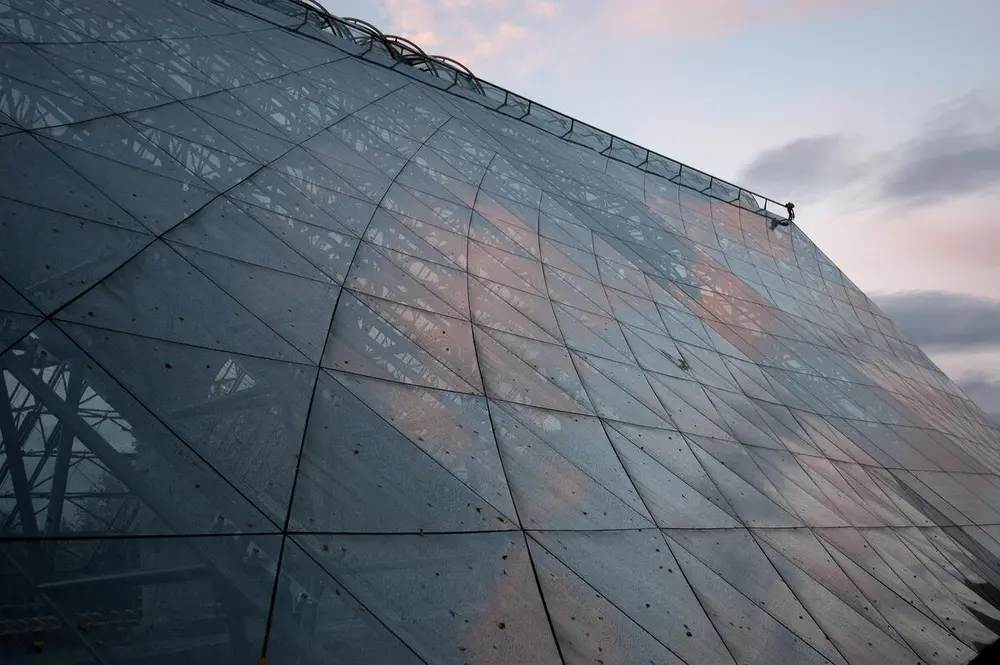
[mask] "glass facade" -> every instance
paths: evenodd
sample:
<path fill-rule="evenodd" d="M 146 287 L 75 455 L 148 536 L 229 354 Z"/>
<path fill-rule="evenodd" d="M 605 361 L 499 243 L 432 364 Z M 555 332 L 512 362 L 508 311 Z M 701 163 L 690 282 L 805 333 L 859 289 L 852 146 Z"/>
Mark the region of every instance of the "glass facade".
<path fill-rule="evenodd" d="M 966 663 L 1000 630 L 1000 432 L 795 225 L 771 227 L 770 202 L 461 73 L 449 81 L 335 29 L 316 12 L 284 0 L 0 0 L 0 663 L 291 663 Z"/>

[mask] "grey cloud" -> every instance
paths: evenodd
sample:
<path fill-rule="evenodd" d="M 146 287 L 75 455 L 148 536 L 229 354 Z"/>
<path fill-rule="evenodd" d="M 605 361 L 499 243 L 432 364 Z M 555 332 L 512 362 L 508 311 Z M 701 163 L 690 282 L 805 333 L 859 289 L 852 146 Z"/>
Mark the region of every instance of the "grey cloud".
<path fill-rule="evenodd" d="M 913 342 L 929 351 L 972 351 L 995 347 L 1000 348 L 1000 301 L 953 293 L 934 291 L 916 291 L 877 295 L 872 296 L 876 303 Z"/>
<path fill-rule="evenodd" d="M 937 110 L 926 124 L 918 129 L 910 139 L 878 153 L 869 150 L 858 140 L 842 135 L 805 137 L 763 152 L 746 167 L 742 177 L 749 186 L 803 198 L 815 198 L 840 192 L 850 185 L 861 184 L 873 199 L 905 207 L 981 193 L 1000 187 L 1000 94 L 996 91 L 973 91 Z"/>
<path fill-rule="evenodd" d="M 959 379 L 956 383 L 963 391 L 971 399 L 1000 427 L 1000 379 L 993 379 L 981 374 L 973 374 Z"/>
<path fill-rule="evenodd" d="M 861 143 L 857 139 L 843 135 L 829 135 L 800 138 L 787 144 L 765 151 L 745 168 L 742 178 L 749 186 L 774 191 L 781 191 L 785 195 L 796 198 L 817 198 L 841 188 L 862 177 L 866 170 Z"/>
<path fill-rule="evenodd" d="M 887 167 L 887 174 L 882 183 L 882 193 L 886 198 L 905 203 L 918 203 L 983 191 L 1000 184 L 1000 101 L 987 92 L 976 91 L 948 105 L 924 128 L 924 132 L 896 150 Z"/>

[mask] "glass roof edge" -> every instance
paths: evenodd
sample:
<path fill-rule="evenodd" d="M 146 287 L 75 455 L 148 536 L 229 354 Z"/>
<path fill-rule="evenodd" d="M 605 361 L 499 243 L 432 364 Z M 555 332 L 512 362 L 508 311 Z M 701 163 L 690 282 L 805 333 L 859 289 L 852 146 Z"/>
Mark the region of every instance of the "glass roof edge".
<path fill-rule="evenodd" d="M 795 219 L 787 203 L 783 203 L 712 175 L 566 115 L 476 76 L 462 63 L 447 57 L 427 54 L 411 41 L 398 36 L 384 34 L 374 26 L 355 18 L 339 17 L 330 13 L 315 0 L 252 0 L 258 4 L 272 6 L 278 2 L 293 5 L 304 11 L 303 25 L 309 24 L 311 14 L 329 27 L 329 33 L 338 39 L 354 41 L 356 45 L 387 51 L 395 63 L 402 62 L 425 74 L 429 73 L 452 83 L 444 91 L 454 93 L 451 89 L 458 85 L 467 92 L 476 92 L 484 98 L 484 107 L 498 109 L 485 102 L 490 98 L 485 89 L 503 93 L 505 101 L 499 108 L 506 106 L 509 98 L 516 100 L 515 104 L 525 109 L 521 114 L 505 114 L 560 138 L 591 149 L 606 157 L 629 165 L 719 201 L 762 216 L 769 220 L 772 229 L 778 225 L 786 226 Z M 560 133 L 551 130 L 539 122 L 528 122 L 533 110 L 550 117 L 550 123 L 569 129 Z M 572 140 L 572 134 L 581 129 L 590 137 L 607 137 L 607 147 L 594 146 L 591 141 Z M 664 174 L 661 167 L 655 170 L 650 165 L 650 159 L 677 169 L 673 175 Z M 359 58 L 363 55 L 349 50 L 348 54 Z M 463 94 L 462 98 L 473 101 L 471 95 Z M 208 0 L 225 5 L 225 0 Z M 366 59 L 370 63 L 381 64 L 378 60 Z M 393 68 L 403 74 L 406 69 Z M 306 33 L 298 32 L 305 37 L 311 37 Z"/>

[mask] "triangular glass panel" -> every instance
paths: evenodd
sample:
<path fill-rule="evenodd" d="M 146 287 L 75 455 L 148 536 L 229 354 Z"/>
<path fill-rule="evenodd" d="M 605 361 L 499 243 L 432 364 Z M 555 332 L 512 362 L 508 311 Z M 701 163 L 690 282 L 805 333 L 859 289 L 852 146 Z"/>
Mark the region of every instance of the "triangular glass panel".
<path fill-rule="evenodd" d="M 316 374 L 315 368 L 188 346 L 77 325 L 64 325 L 68 334 L 174 432 L 184 439 L 200 459 L 188 463 L 209 465 L 279 525 L 285 521 L 309 402 Z"/>
<path fill-rule="evenodd" d="M 540 231 L 541 235 L 566 245 L 572 246 L 589 253 L 593 252 L 592 232 L 586 227 L 565 220 L 543 211 L 540 215 Z M 543 208 L 547 197 L 543 194 L 542 202 Z M 596 263 L 594 269 L 596 270 Z"/>
<path fill-rule="evenodd" d="M 327 276 L 253 218 L 242 208 L 225 197 L 219 197 L 166 234 L 167 240 L 275 270 L 322 281 L 329 280 Z"/>
<path fill-rule="evenodd" d="M 408 160 L 419 150 L 422 143 L 403 135 L 404 130 L 397 125 L 380 109 L 376 106 L 372 105 L 355 112 L 352 116 L 364 124 L 367 129 L 375 134 L 382 141 Z"/>
<path fill-rule="evenodd" d="M 780 577 L 749 532 L 744 529 L 721 530 L 666 530 L 673 547 L 675 543 L 694 556 L 757 606 L 775 618 L 788 629 L 810 644 L 832 662 L 843 664 L 845 661 Z"/>
<path fill-rule="evenodd" d="M 527 259 L 538 259 L 530 251 L 515 241 L 493 223 L 479 213 L 474 211 L 469 232 L 469 238 L 478 242 Z"/>
<path fill-rule="evenodd" d="M 152 241 L 152 237 L 115 227 L 0 198 L 0 237 L 4 246 L 4 259 L 0 269 L 0 274 L 45 313 L 54 311 L 106 276 Z"/>
<path fill-rule="evenodd" d="M 198 661 L 213 660 L 221 654 L 237 660 L 253 660 L 261 653 L 281 536 L 272 534 L 234 536 L 107 538 L 71 538 L 39 544 L 27 542 L 5 544 L 0 566 L 5 583 L 5 600 L 26 618 L 12 621 L 19 632 L 5 635 L 5 657 L 13 662 L 35 659 L 41 651 L 43 659 L 69 663 L 81 657 L 105 659 L 111 653 L 148 653 L 152 644 L 170 643 L 176 630 L 188 635 L 196 631 L 205 637 L 185 644 L 185 654 Z M 139 631 L 135 626 L 143 597 L 147 601 L 170 602 L 176 613 L 168 620 L 159 620 Z M 117 598 L 120 609 L 94 611 L 94 598 L 108 603 Z M 216 623 L 210 627 L 205 624 L 205 604 L 211 604 Z M 20 573 L 30 579 L 29 587 L 22 586 Z M 145 580 L 137 589 L 135 580 Z M 76 639 L 67 640 L 72 631 Z"/>
<path fill-rule="evenodd" d="M 415 652 L 423 662 L 483 662 L 557 664 L 561 662 L 546 616 L 523 535 L 516 533 L 484 533 L 478 534 L 376 535 L 312 536 L 295 538 L 306 543 L 316 560 L 385 625 Z"/>
<path fill-rule="evenodd" d="M 565 662 L 624 663 L 661 663 L 665 665 L 684 665 L 682 661 L 664 644 L 658 640 L 601 594 L 595 594 L 594 588 L 533 540 L 528 539 L 533 561 L 545 602 L 545 606 Z"/>
<path fill-rule="evenodd" d="M 600 283 L 564 272 L 550 266 L 544 266 L 545 284 L 549 295 L 553 302 L 557 302 L 603 316 L 611 316 L 612 309 L 603 287 Z"/>
<path fill-rule="evenodd" d="M 653 301 L 637 297 L 611 289 L 606 292 L 616 317 L 620 322 L 655 334 L 666 335 L 667 331 L 660 318 L 656 305 Z M 671 348 L 675 345 L 671 341 Z"/>
<path fill-rule="evenodd" d="M 224 90 L 214 94 L 198 96 L 184 102 L 212 124 L 217 117 L 281 140 L 287 147 L 284 152 L 293 146 L 282 132 L 267 121 L 256 111 L 228 91 Z M 244 145 L 224 127 L 218 127 L 239 145 Z"/>
<path fill-rule="evenodd" d="M 615 377 L 627 377 L 636 371 L 631 366 L 621 365 L 574 353 L 572 358 L 578 374 L 599 415 L 609 419 L 638 425 L 666 428 L 671 427 L 661 407 L 657 408 L 655 397 L 644 380 L 634 378 L 630 383 L 629 388 L 645 394 L 640 399 L 614 381 Z"/>
<path fill-rule="evenodd" d="M 419 166 L 411 160 L 395 178 L 395 182 L 404 187 L 446 200 L 452 203 L 471 207 L 475 202 L 476 191 L 474 187 L 458 179 L 453 179 L 424 167 Z"/>
<path fill-rule="evenodd" d="M 305 357 L 275 333 L 239 303 L 164 243 L 156 241 L 130 261 L 59 313 L 57 318 L 146 336 L 205 347 L 289 360 L 306 361 Z"/>
<path fill-rule="evenodd" d="M 914 606 L 886 587 L 883 581 L 876 578 L 837 549 L 830 547 L 830 554 L 852 580 L 879 608 L 880 613 L 888 620 L 904 641 L 928 662 L 945 662 L 964 664 L 974 657 L 975 652 L 956 638 L 953 634 L 924 614 Z M 957 631 L 961 637 L 973 643 L 987 643 L 996 639 L 996 635 L 977 626 L 971 632 Z"/>
<path fill-rule="evenodd" d="M 511 288 L 499 283 L 475 277 L 470 277 L 470 284 L 477 281 L 486 289 L 518 311 L 522 315 L 527 318 L 555 340 L 563 340 L 550 300 L 532 293 Z"/>
<path fill-rule="evenodd" d="M 195 176 L 142 135 L 134 126 L 116 115 L 67 126 L 43 130 L 39 135 L 45 144 L 62 156 L 72 166 L 76 162 L 74 158 L 80 151 L 111 160 L 119 164 L 150 172 L 186 184 L 198 184 Z M 63 145 L 74 149 L 69 151 L 63 150 Z"/>
<path fill-rule="evenodd" d="M 311 204 L 355 235 L 362 235 L 376 209 L 375 204 L 360 197 L 354 197 L 319 186 L 283 173 L 280 177 L 284 182 L 290 184 L 297 192 L 302 194 Z"/>
<path fill-rule="evenodd" d="M 481 384 L 471 326 L 469 322 L 412 308 L 386 300 L 355 294 L 364 304 L 379 316 L 429 352 L 438 360 L 478 389 Z"/>
<path fill-rule="evenodd" d="M 513 521 L 516 514 L 493 433 L 487 402 L 483 397 L 443 391 L 346 374 L 336 373 L 335 378 L 384 419 L 499 511 Z"/>
<path fill-rule="evenodd" d="M 61 97 L 103 110 L 103 105 L 91 94 L 49 61 L 47 48 L 45 46 L 33 46 L 23 43 L 3 44 L 0 39 L 0 76 L 4 80 L 5 88 L 14 91 L 18 90 L 23 83 L 54 94 L 55 98 Z M 68 49 L 79 48 L 79 45 L 52 45 L 48 48 L 59 49 Z M 4 102 L 9 104 L 18 97 L 14 94 Z"/>
<path fill-rule="evenodd" d="M 558 453 L 611 491 L 644 517 L 649 517 L 644 505 L 609 440 L 601 421 L 597 418 L 506 403 L 501 408 Z"/>
<path fill-rule="evenodd" d="M 516 417 L 506 410 L 506 405 L 493 401 L 492 416 L 496 435 L 508 480 L 523 528 L 570 529 L 632 529 L 650 527 L 652 523 L 640 505 L 638 510 L 634 507 L 635 497 L 615 494 L 616 487 L 628 487 L 626 480 L 609 477 L 615 487 L 609 487 L 600 479 L 589 474 L 592 460 L 577 452 L 572 459 L 541 439 Z"/>
<path fill-rule="evenodd" d="M 194 107 L 194 111 L 207 122 L 230 140 L 238 145 L 252 157 L 260 163 L 269 163 L 292 148 L 293 144 L 282 137 L 273 135 L 255 125 L 247 126 L 238 115 L 219 115 L 204 108 Z M 225 113 L 226 108 L 214 108 L 220 113 Z"/>
<path fill-rule="evenodd" d="M 638 270 L 608 261 L 602 257 L 598 257 L 598 264 L 601 280 L 606 286 L 639 298 L 650 298 L 651 294 L 645 288 L 645 280 L 642 273 Z"/>
<path fill-rule="evenodd" d="M 737 662 L 766 664 L 780 662 L 828 665 L 831 661 L 816 647 L 800 638 L 788 628 L 752 602 L 729 583 L 679 546 L 674 545 L 672 549 L 685 574 L 708 615 L 718 630 Z M 833 662 L 844 662 L 838 658 Z"/>
<path fill-rule="evenodd" d="M 43 320 L 41 316 L 17 312 L 12 312 L 0 308 L 0 354 L 6 352 L 9 348 Z M 4 286 L 0 283 L 0 293 Z"/>
<path fill-rule="evenodd" d="M 377 250 L 387 257 L 410 277 L 424 286 L 431 292 L 451 307 L 453 311 L 466 320 L 470 319 L 469 306 L 468 275 L 465 271 L 437 263 L 432 263 L 391 250 Z"/>
<path fill-rule="evenodd" d="M 485 282 L 477 278 L 470 278 L 469 283 L 471 308 L 473 321 L 478 324 L 512 334 L 558 345 L 559 340 L 530 319 L 522 309 L 509 302 L 486 285 L 489 284 L 519 305 L 529 300 L 533 303 L 543 300 L 535 295 L 513 290 L 501 285 Z M 547 306 L 547 302 L 541 301 L 540 306 Z"/>
<path fill-rule="evenodd" d="M 0 167 L 5 175 L 0 180 L 0 196 L 39 206 L 134 231 L 143 232 L 148 230 L 116 205 L 103 193 L 43 146 L 40 142 L 26 132 L 0 138 Z M 44 189 L 36 186 L 39 181 L 48 184 Z"/>
<path fill-rule="evenodd" d="M 21 510 L 24 504 L 10 496 L 10 485 L 5 482 L 0 507 L 5 530 L 15 534 L 56 536 L 100 532 L 108 535 L 273 532 L 278 528 L 199 457 L 51 324 L 47 323 L 25 338 L 0 359 L 5 380 L 0 389 L 4 400 L 38 409 L 39 420 L 18 422 L 27 435 L 18 460 L 10 469 L 21 473 L 28 491 L 34 493 L 27 510 Z M 57 423 L 62 432 L 55 455 L 46 442 L 47 423 Z M 72 490 L 69 496 L 55 489 L 62 478 Z M 57 359 L 60 363 L 54 372 L 50 361 Z"/>
<path fill-rule="evenodd" d="M 705 470 L 736 512 L 741 521 L 750 526 L 773 527 L 783 527 L 800 526 L 801 522 L 787 509 L 759 490 L 692 441 L 691 448 Z"/>
<path fill-rule="evenodd" d="M 131 122 L 137 123 L 140 131 L 147 127 L 237 156 L 243 159 L 254 159 L 249 153 L 206 120 L 182 103 L 174 103 L 130 113 L 127 117 Z"/>
<path fill-rule="evenodd" d="M 308 422 L 288 528 L 293 531 L 379 533 L 437 531 L 477 531 L 515 528 L 514 524 L 374 412 L 329 374 L 321 371 Z"/>
<path fill-rule="evenodd" d="M 87 173 L 89 178 L 98 189 L 147 228 L 157 234 L 162 233 L 189 216 L 214 198 L 216 194 L 200 187 L 133 167 L 102 156 L 46 139 L 47 146 L 76 170 Z M 178 165 L 179 170 L 191 175 Z"/>
<path fill-rule="evenodd" d="M 398 217 L 379 207 L 372 218 L 365 233 L 364 238 L 370 243 L 394 251 L 400 252 L 429 262 L 456 268 L 465 267 L 456 265 L 425 241 L 421 233 L 415 231 L 403 223 Z M 436 229 L 440 235 L 447 232 Z M 426 228 L 430 225 L 420 225 Z"/>
<path fill-rule="evenodd" d="M 347 154 L 341 157 L 341 150 L 339 146 L 327 144 L 324 139 L 325 133 L 336 137 L 348 148 L 377 170 L 388 177 L 393 178 L 400 172 L 407 162 L 406 158 L 402 157 L 390 146 L 384 142 L 366 125 L 352 115 L 339 122 L 324 132 L 318 134 L 303 145 L 314 151 L 322 161 L 324 155 L 340 159 L 348 160 Z"/>
<path fill-rule="evenodd" d="M 675 342 L 668 337 L 635 327 L 625 323 L 621 329 L 632 354 L 642 368 L 677 378 L 688 378 L 689 376 L 683 368 L 682 356 Z"/>
<path fill-rule="evenodd" d="M 150 127 L 139 126 L 140 133 L 183 165 L 187 170 L 196 175 L 216 191 L 222 192 L 226 191 L 247 178 L 260 167 L 257 162 L 239 155 L 225 152 L 209 146 Z"/>
<path fill-rule="evenodd" d="M 391 181 L 408 161 L 395 154 L 379 139 L 353 117 L 348 117 L 329 128 L 316 134 L 302 144 L 313 156 L 335 173 L 345 166 L 353 172 L 363 172 L 380 176 Z"/>
<path fill-rule="evenodd" d="M 115 56 L 140 71 L 166 92 L 176 99 L 186 99 L 206 95 L 218 90 L 219 86 L 209 80 L 198 70 L 158 40 L 135 42 L 117 42 L 109 45 Z"/>
<path fill-rule="evenodd" d="M 174 249 L 274 331 L 300 351 L 312 362 L 319 364 L 338 297 L 340 288 L 326 280 L 318 281 L 263 267 L 177 244 Z"/>
<path fill-rule="evenodd" d="M 540 263 L 532 259 L 502 251 L 478 242 L 469 242 L 469 273 L 488 280 L 501 283 L 512 288 L 524 291 L 532 291 L 540 295 L 545 293 L 545 281 Z M 469 232 L 474 235 L 474 228 Z"/>
<path fill-rule="evenodd" d="M 540 253 L 541 259 L 544 263 L 560 270 L 594 280 L 599 279 L 599 275 L 594 255 L 581 249 L 542 237 L 540 241 Z"/>
<path fill-rule="evenodd" d="M 431 312 L 460 318 L 462 314 L 439 296 L 446 294 L 454 299 L 461 298 L 453 283 L 450 288 L 436 288 L 437 293 L 432 292 L 425 282 L 435 283 L 434 276 L 443 275 L 444 267 L 407 260 L 406 256 L 390 250 L 381 250 L 363 241 L 353 261 L 350 273 L 345 285 L 352 289 L 380 298 L 387 299 Z"/>
<path fill-rule="evenodd" d="M 299 544 L 299 540 L 308 541 L 305 537 L 292 537 L 285 542 L 273 606 L 266 658 L 272 662 L 322 663 L 334 660 L 345 665 L 366 665 L 370 663 L 399 663 L 403 665 L 419 665 L 424 662 L 330 574 Z"/>
<path fill-rule="evenodd" d="M 732 442 L 698 436 L 688 435 L 689 439 L 704 451 L 710 453 L 713 457 L 782 507 L 792 512 L 792 503 L 784 498 L 762 471 L 749 452 L 757 449 Z"/>
<path fill-rule="evenodd" d="M 978 611 L 973 607 L 971 613 L 960 596 L 953 593 L 944 582 L 948 576 L 935 564 L 917 555 L 901 535 L 889 529 L 874 529 L 861 532 L 865 540 L 933 613 L 939 623 L 943 624 L 950 632 L 968 643 L 988 643 L 997 640 L 976 617 L 984 617 L 995 622 L 996 610 L 988 608 L 985 603 Z M 963 588 L 964 593 L 972 593 Z"/>
<path fill-rule="evenodd" d="M 907 568 L 895 569 L 892 565 L 893 559 L 884 559 L 875 548 L 871 547 L 858 529 L 817 529 L 813 532 L 823 540 L 827 550 L 834 556 L 838 554 L 848 557 L 852 562 L 865 570 L 867 574 L 873 576 L 894 593 L 939 624 L 940 620 L 936 619 L 933 613 L 899 576 L 907 572 Z M 856 582 L 855 576 L 845 566 L 843 561 L 838 559 L 838 564 Z"/>
<path fill-rule="evenodd" d="M 615 319 L 605 317 L 559 304 L 554 304 L 553 309 L 559 325 L 559 329 L 569 348 L 617 362 L 634 365 L 635 361 L 622 334 L 619 324 Z"/>
<path fill-rule="evenodd" d="M 649 383 L 675 427 L 686 434 L 710 437 L 722 440 L 732 440 L 732 436 L 716 421 L 724 422 L 705 395 L 701 385 L 694 382 L 663 375 L 648 371 L 647 376 Z M 713 415 L 714 420 L 705 414 L 705 410 Z"/>
<path fill-rule="evenodd" d="M 345 290 L 341 294 L 322 361 L 323 366 L 370 376 L 446 390 L 467 393 L 480 393 L 480 389 L 471 385 L 420 345 L 420 328 L 413 325 L 414 317 L 400 316 L 401 330 L 369 306 L 370 301 L 362 301 L 359 296 Z M 424 313 L 409 309 L 416 316 Z M 464 322 L 453 320 L 456 326 Z M 437 338 L 436 334 L 429 338 L 433 341 Z M 430 322 L 429 317 L 423 317 L 424 321 Z M 389 309 L 386 316 L 393 312 Z"/>
<path fill-rule="evenodd" d="M 103 104 L 118 114 L 168 103 L 174 100 L 160 92 L 153 83 L 134 70 L 112 69 L 110 74 L 107 66 L 97 69 L 89 66 L 97 63 L 89 62 L 85 55 L 81 59 L 79 51 L 88 48 L 94 50 L 97 45 L 82 45 L 63 46 L 46 54 L 47 58 L 70 78 L 75 81 Z M 84 65 L 82 61 L 88 61 L 88 65 Z M 129 77 L 123 80 L 122 75 Z"/>
<path fill-rule="evenodd" d="M 530 535 L 567 567 L 687 663 L 733 663 L 732 658 L 702 609 L 660 532 L 654 529 L 638 531 L 571 532 L 535 532 Z M 611 561 L 618 562 L 613 567 L 607 564 Z"/>
<path fill-rule="evenodd" d="M 300 146 L 292 149 L 270 164 L 271 168 L 298 181 L 303 181 L 309 185 L 358 198 L 363 198 L 364 194 L 349 182 L 347 173 L 342 170 L 346 165 L 341 165 L 335 170 L 319 160 L 310 152 Z M 381 197 L 380 193 L 375 199 L 376 204 Z M 386 180 L 386 189 L 389 184 Z"/>
<path fill-rule="evenodd" d="M 243 203 L 236 203 L 239 207 L 324 273 L 338 283 L 343 284 L 360 241 L 355 236 L 313 225 L 295 218 Z"/>
<path fill-rule="evenodd" d="M 199 36 L 163 39 L 163 43 L 192 65 L 206 78 L 222 87 L 239 89 L 260 81 L 261 77 L 238 62 L 239 58 L 223 49 L 219 43 L 207 37 Z"/>
<path fill-rule="evenodd" d="M 524 404 L 544 407 L 575 413 L 593 413 L 590 401 L 581 383 L 569 354 L 563 346 L 548 344 L 476 326 L 474 326 L 478 358 L 488 395 L 494 398 Z"/>
<path fill-rule="evenodd" d="M 530 234 L 537 235 L 539 212 L 537 206 L 531 206 L 522 204 L 501 196 L 491 195 L 481 191 L 475 201 L 475 209 L 487 218 L 501 220 L 521 229 Z"/>
<path fill-rule="evenodd" d="M 780 450 L 785 449 L 762 420 L 752 404 L 745 396 L 723 390 L 719 390 L 709 386 L 703 386 L 708 398 L 725 427 L 737 441 L 745 445 L 755 446 Z"/>
<path fill-rule="evenodd" d="M 715 351 L 696 346 L 679 343 L 678 347 L 691 368 L 691 372 L 702 384 L 733 392 L 742 392 L 722 360 L 721 355 Z"/>
<path fill-rule="evenodd" d="M 836 527 L 848 525 L 798 463 L 794 455 L 786 451 L 748 446 L 746 450 L 766 477 L 785 500 L 788 505 L 793 508 L 805 524 L 815 527 Z"/>
<path fill-rule="evenodd" d="M 394 213 L 411 217 L 425 223 L 433 225 L 464 237 L 468 235 L 471 216 L 471 210 L 401 186 L 394 182 L 381 201 L 380 206 Z"/>
<path fill-rule="evenodd" d="M 842 599 L 807 574 L 794 563 L 766 543 L 763 548 L 778 572 L 839 651 L 848 662 L 919 662 L 919 657 L 908 648 L 879 628 Z"/>
<path fill-rule="evenodd" d="M 738 522 L 720 509 L 694 489 L 614 429 L 610 429 L 608 434 L 630 477 L 652 513 L 657 525 L 663 528 L 730 528 L 739 526 Z"/>
<path fill-rule="evenodd" d="M 666 307 L 660 306 L 659 311 L 662 319 L 671 337 L 678 341 L 710 349 L 714 348 L 708 339 L 700 320 L 692 315 L 686 315 L 677 310 Z"/>
<path fill-rule="evenodd" d="M 70 92 L 75 96 L 71 97 L 9 77 L 4 73 L 0 73 L 0 80 L 5 90 L 4 96 L 0 97 L 0 111 L 10 124 L 15 124 L 27 129 L 38 129 L 85 121 L 93 118 L 108 115 L 109 111 L 94 100 L 90 103 L 91 97 L 87 96 L 88 103 L 78 100 L 76 92 Z M 6 57 L 10 56 L 9 50 L 5 48 L 0 52 Z"/>
<path fill-rule="evenodd" d="M 804 455 L 796 455 L 797 459 L 811 479 L 822 492 L 831 505 L 853 526 L 882 526 L 886 524 L 875 516 L 877 511 L 873 510 L 869 511 L 869 507 L 866 502 L 850 485 L 837 469 L 833 463 L 821 457 Z"/>
<path fill-rule="evenodd" d="M 30 302 L 19 294 L 10 284 L 0 277 L 0 309 L 11 312 L 36 315 L 40 313 Z"/>
<path fill-rule="evenodd" d="M 451 266 L 460 268 L 464 270 L 467 266 L 468 239 L 464 236 L 402 214 L 394 212 L 390 214 L 404 227 L 417 236 L 425 243 L 437 250 L 441 255 L 445 257 Z"/>
<path fill-rule="evenodd" d="M 895 631 L 880 613 L 878 607 L 862 594 L 850 579 L 834 561 L 810 529 L 773 530 L 761 529 L 754 532 L 765 551 L 774 562 L 771 552 L 777 552 L 803 571 L 817 583 L 823 586 L 845 603 L 896 640 Z M 784 573 L 776 560 L 779 571 Z M 800 599 L 807 602 L 800 594 Z"/>
<path fill-rule="evenodd" d="M 816 445 L 829 459 L 868 465 L 878 465 L 875 460 L 846 435 L 821 416 L 812 412 L 801 410 L 794 410 L 793 415 Z"/>
<path fill-rule="evenodd" d="M 5 3 L 4 19 L 0 26 L 0 41 L 54 43 L 71 43 L 88 41 L 88 36 L 82 32 L 82 26 L 60 12 L 49 6 L 32 6 L 33 13 L 23 9 L 23 2 L 16 6 Z"/>
<path fill-rule="evenodd" d="M 612 423 L 612 427 L 627 438 L 637 447 L 718 507 L 731 516 L 737 515 L 716 486 L 693 453 L 684 437 L 677 431 L 635 426 L 622 423 Z"/>
<path fill-rule="evenodd" d="M 529 255 L 535 259 L 540 260 L 539 236 L 536 231 L 525 229 L 522 224 L 515 224 L 501 218 L 487 218 L 480 215 L 481 219 L 485 220 L 493 228 L 505 238 L 510 239 L 506 241 L 502 238 L 497 239 L 507 246 L 497 245 L 499 247 L 516 253 Z"/>
<path fill-rule="evenodd" d="M 819 452 L 825 455 L 845 461 L 851 460 L 834 446 L 827 444 L 825 448 L 818 447 L 813 439 L 787 406 L 750 398 L 756 408 L 756 412 L 762 421 L 767 424 L 769 429 L 786 448 L 793 452 L 806 455 L 815 455 Z"/>

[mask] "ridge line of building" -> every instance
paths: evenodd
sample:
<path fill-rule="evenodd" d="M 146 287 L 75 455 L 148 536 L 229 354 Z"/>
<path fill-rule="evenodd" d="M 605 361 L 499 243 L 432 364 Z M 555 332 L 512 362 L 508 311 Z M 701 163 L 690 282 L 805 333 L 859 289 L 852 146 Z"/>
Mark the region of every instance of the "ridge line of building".
<path fill-rule="evenodd" d="M 595 151 L 602 156 L 634 167 L 719 201 L 767 218 L 772 231 L 776 226 L 786 226 L 795 219 L 794 204 L 779 202 L 633 143 L 477 77 L 464 64 L 445 56 L 427 54 L 418 45 L 403 37 L 385 34 L 371 24 L 360 19 L 334 16 L 315 0 L 210 0 L 237 9 L 252 2 L 294 19 L 302 19 L 298 26 L 281 25 L 307 37 L 320 38 L 303 29 L 308 28 L 353 44 L 358 48 L 350 54 L 400 72 L 412 78 L 414 73 L 421 72 L 419 79 L 444 91 L 457 95 L 542 130 L 556 137 Z"/>

